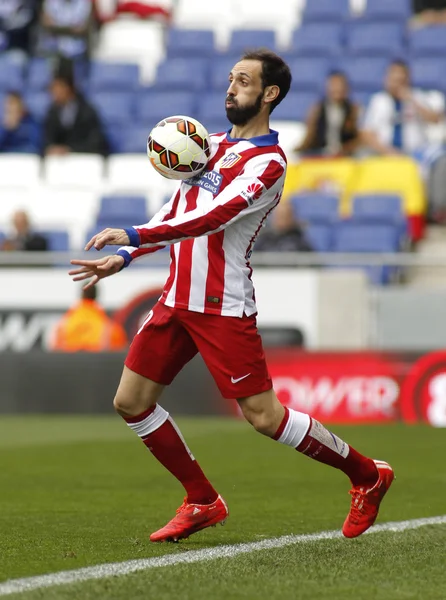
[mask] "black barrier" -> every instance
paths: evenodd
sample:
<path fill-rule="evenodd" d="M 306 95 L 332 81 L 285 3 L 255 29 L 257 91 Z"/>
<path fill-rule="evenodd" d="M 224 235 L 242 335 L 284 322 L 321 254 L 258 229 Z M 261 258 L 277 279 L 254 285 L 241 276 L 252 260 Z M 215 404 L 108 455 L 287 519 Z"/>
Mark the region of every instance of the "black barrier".
<path fill-rule="evenodd" d="M 81 353 L 69 354 L 54 354 L 36 350 L 26 353 L 4 352 L 0 354 L 0 413 L 64 413 L 69 414 L 80 413 L 84 414 L 113 413 L 112 401 L 119 382 L 125 355 L 120 353 L 94 354 Z M 165 389 L 162 399 L 162 406 L 176 415 L 226 415 L 234 413 L 234 403 L 223 401 L 201 357 L 197 356 L 187 365 L 171 385 Z"/>

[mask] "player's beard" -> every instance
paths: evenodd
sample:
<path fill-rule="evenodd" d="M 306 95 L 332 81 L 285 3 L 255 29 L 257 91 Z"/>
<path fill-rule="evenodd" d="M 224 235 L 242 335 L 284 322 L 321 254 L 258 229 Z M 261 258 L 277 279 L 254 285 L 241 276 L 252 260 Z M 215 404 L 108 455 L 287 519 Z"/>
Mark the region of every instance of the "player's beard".
<path fill-rule="evenodd" d="M 262 104 L 263 92 L 261 92 L 255 101 L 255 102 L 249 105 L 241 106 L 238 105 L 236 99 L 229 95 L 227 99 L 234 103 L 234 106 L 230 107 L 226 107 L 226 114 L 228 119 L 233 125 L 240 126 L 244 126 L 253 118 L 259 114 Z"/>

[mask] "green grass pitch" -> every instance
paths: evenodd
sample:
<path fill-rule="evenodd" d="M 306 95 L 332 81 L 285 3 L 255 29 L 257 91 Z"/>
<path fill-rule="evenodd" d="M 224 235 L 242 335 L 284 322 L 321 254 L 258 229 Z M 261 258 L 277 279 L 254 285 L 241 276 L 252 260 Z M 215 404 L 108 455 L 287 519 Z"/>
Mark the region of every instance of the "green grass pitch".
<path fill-rule="evenodd" d="M 104 417 L 1 417 L 0 428 L 0 581 L 73 569 L 110 562 L 118 562 L 278 537 L 284 535 L 340 529 L 349 507 L 349 482 L 342 473 L 317 463 L 253 432 L 245 422 L 222 419 L 177 419 L 196 458 L 229 505 L 231 514 L 226 526 L 208 529 L 179 544 L 153 545 L 148 540 L 149 533 L 169 520 L 183 500 L 183 489 L 158 463 L 118 417 L 112 415 Z M 197 563 L 155 568 L 130 575 L 30 591 L 6 596 L 12 600 L 128 600 L 165 599 L 222 600 L 243 599 L 344 600 L 446 600 L 446 524 L 399 533 L 385 532 L 352 540 L 338 539 L 313 542 Z M 392 462 L 397 478 L 382 506 L 379 522 L 405 520 L 446 514 L 446 430 L 398 426 L 332 427 L 337 434 L 368 455 Z"/>

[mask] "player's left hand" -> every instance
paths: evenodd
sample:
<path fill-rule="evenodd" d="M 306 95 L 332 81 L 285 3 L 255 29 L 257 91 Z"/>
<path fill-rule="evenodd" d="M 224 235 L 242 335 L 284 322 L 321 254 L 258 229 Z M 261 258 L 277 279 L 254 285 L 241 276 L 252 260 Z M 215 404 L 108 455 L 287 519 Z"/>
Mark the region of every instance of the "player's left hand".
<path fill-rule="evenodd" d="M 107 228 L 93 236 L 90 240 L 85 246 L 85 250 L 89 250 L 93 247 L 98 250 L 103 249 L 107 245 L 115 245 L 122 246 L 129 245 L 130 241 L 128 236 L 124 229 L 119 229 Z"/>

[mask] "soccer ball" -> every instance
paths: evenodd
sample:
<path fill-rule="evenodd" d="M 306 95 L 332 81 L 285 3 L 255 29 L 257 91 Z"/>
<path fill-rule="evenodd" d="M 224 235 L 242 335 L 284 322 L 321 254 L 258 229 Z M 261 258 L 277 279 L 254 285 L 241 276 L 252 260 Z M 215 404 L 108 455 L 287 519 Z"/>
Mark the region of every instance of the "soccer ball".
<path fill-rule="evenodd" d="M 147 153 L 152 165 L 160 174 L 169 179 L 180 180 L 188 179 L 200 173 L 209 161 L 210 149 L 209 134 L 203 125 L 192 117 L 181 116 L 172 116 L 162 120 L 152 129 L 147 142 Z"/>

